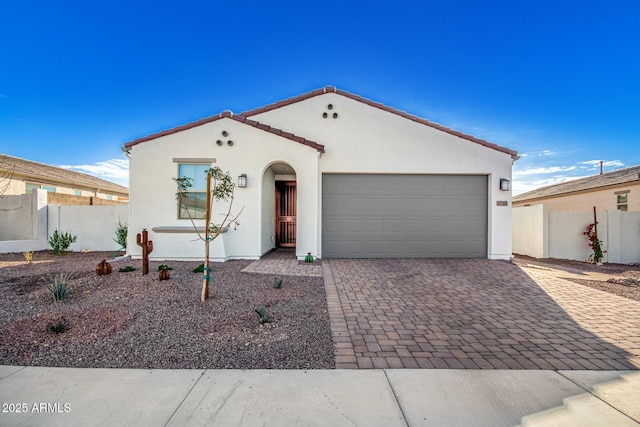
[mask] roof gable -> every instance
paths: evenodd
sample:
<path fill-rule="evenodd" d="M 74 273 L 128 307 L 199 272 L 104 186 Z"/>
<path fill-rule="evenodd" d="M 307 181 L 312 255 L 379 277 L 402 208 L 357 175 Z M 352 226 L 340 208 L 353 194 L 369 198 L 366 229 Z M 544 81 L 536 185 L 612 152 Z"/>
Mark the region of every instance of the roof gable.
<path fill-rule="evenodd" d="M 320 152 L 324 152 L 324 145 L 315 142 L 293 134 L 270 126 L 248 118 L 246 116 L 234 114 L 230 111 L 224 111 L 224 112 L 205 118 L 180 126 L 143 137 L 124 144 L 123 151 L 128 152 L 135 145 L 161 137 L 173 134 L 222 119 L 225 118 L 231 119 L 256 128 L 313 148 Z"/>
<path fill-rule="evenodd" d="M 124 144 L 122 150 L 127 152 L 137 144 L 186 130 L 225 118 L 229 118 L 308 146 L 324 152 L 324 145 L 250 119 L 250 117 L 269 111 L 289 105 L 317 96 L 329 93 L 334 93 L 399 116 L 404 118 L 461 138 L 509 155 L 515 160 L 519 159 L 518 152 L 452 129 L 408 113 L 336 88 L 332 85 L 321 88 L 264 106 L 237 114 L 227 111 L 170 129 L 139 138 Z"/>
<path fill-rule="evenodd" d="M 579 192 L 586 192 L 590 190 L 598 190 L 607 187 L 627 184 L 640 185 L 640 164 L 626 168 L 597 175 L 577 179 L 536 189 L 513 197 L 513 202 L 522 202 L 560 196 L 567 194 Z"/>
<path fill-rule="evenodd" d="M 318 89 L 261 107 L 240 113 L 242 116 L 249 117 L 270 111 L 314 97 L 330 93 L 334 93 L 367 105 L 424 125 L 481 145 L 510 155 L 515 160 L 519 159 L 518 152 L 473 136 L 466 134 L 417 116 L 413 115 L 401 110 L 376 102 L 337 88 L 333 86 L 327 86 L 323 88 Z"/>

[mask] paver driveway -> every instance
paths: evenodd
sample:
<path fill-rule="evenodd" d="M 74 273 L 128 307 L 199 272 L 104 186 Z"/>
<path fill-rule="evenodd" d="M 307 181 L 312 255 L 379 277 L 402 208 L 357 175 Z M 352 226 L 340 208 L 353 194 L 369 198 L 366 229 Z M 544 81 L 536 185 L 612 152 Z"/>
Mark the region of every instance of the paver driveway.
<path fill-rule="evenodd" d="M 508 262 L 484 260 L 469 260 L 403 259 L 399 260 L 323 260 L 323 271 L 336 350 L 336 368 L 444 368 L 477 369 L 560 369 L 619 370 L 640 368 L 640 303 L 554 277 L 543 269 L 521 268 Z"/>

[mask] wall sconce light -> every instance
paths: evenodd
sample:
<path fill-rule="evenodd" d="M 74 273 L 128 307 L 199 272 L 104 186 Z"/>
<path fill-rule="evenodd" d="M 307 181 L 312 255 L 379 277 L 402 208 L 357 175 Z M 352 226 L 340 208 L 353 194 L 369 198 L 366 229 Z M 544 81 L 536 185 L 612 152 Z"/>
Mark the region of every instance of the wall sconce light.
<path fill-rule="evenodd" d="M 504 178 L 500 178 L 500 190 L 503 191 L 509 191 L 510 189 L 510 182 L 509 180 Z"/>
<path fill-rule="evenodd" d="M 245 174 L 241 174 L 238 178 L 238 187 L 243 187 L 241 188 L 247 187 L 247 175 Z"/>

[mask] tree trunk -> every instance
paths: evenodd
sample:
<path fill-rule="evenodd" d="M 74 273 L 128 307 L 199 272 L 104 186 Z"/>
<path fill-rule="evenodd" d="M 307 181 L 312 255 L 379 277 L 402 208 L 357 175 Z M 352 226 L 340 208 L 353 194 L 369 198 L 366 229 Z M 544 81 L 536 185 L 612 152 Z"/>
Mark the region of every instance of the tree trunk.
<path fill-rule="evenodd" d="M 209 256 L 210 230 L 211 198 L 210 184 L 211 176 L 207 174 L 206 203 L 205 226 L 205 250 L 204 269 L 203 284 L 201 296 L 201 300 L 202 302 L 206 301 L 209 297 L 209 283 L 210 279 Z"/>

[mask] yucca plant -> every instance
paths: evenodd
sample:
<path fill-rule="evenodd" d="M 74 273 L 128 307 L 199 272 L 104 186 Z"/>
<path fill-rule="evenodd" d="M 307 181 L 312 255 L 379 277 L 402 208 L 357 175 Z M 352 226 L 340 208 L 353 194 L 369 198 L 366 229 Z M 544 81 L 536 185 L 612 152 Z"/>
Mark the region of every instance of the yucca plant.
<path fill-rule="evenodd" d="M 69 291 L 68 284 L 71 278 L 71 273 L 61 273 L 53 277 L 53 283 L 48 285 L 48 290 L 53 299 L 54 302 L 60 301 L 66 297 Z"/>
<path fill-rule="evenodd" d="M 274 277 L 274 288 L 277 289 L 281 289 L 283 281 L 283 279 L 282 278 Z"/>

